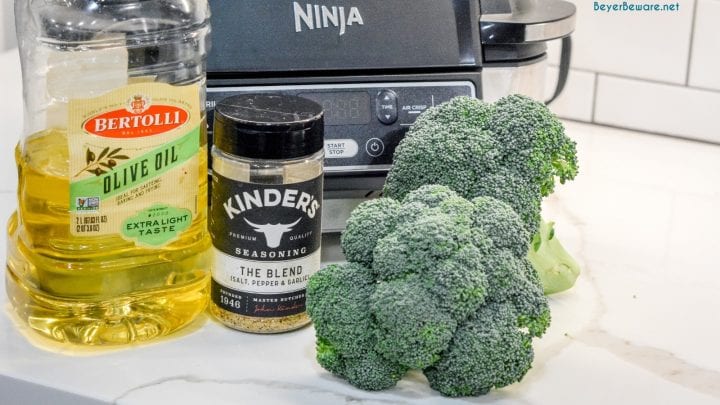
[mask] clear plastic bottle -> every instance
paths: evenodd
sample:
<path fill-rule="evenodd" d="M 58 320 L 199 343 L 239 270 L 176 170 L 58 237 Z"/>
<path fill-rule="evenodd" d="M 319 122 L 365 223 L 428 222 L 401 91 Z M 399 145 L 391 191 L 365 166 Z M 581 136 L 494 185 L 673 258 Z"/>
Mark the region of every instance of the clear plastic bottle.
<path fill-rule="evenodd" d="M 16 0 L 15 11 L 23 74 L 25 118 L 24 133 L 15 152 L 18 169 L 18 209 L 8 223 L 7 293 L 18 314 L 36 331 L 57 341 L 91 345 L 122 344 L 151 339 L 171 332 L 191 322 L 205 308 L 208 298 L 210 241 L 206 226 L 207 204 L 207 140 L 205 118 L 205 60 L 209 44 L 209 12 L 207 0 Z"/>

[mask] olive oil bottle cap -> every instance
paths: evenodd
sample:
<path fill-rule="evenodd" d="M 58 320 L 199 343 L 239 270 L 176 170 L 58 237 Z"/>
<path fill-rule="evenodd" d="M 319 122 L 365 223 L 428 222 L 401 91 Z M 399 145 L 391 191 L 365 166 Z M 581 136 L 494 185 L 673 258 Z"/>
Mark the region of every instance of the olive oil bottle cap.
<path fill-rule="evenodd" d="M 253 94 L 246 94 L 225 98 L 215 106 L 213 136 L 214 146 L 227 153 L 251 159 L 292 159 L 314 154 L 324 148 L 324 124 L 322 107 L 315 102 L 301 97 L 285 95 Z"/>

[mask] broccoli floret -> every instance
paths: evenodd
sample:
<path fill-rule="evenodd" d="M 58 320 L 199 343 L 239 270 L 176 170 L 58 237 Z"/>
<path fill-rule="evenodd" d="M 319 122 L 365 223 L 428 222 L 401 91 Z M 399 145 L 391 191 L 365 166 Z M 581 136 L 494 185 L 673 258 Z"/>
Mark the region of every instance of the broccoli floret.
<path fill-rule="evenodd" d="M 412 369 L 422 369 L 435 363 L 455 332 L 457 324 L 450 314 L 436 305 L 436 298 L 424 288 L 422 279 L 418 276 L 411 276 L 405 279 L 389 281 L 379 284 L 371 299 L 371 310 L 378 324 L 377 351 L 387 358 Z"/>
<path fill-rule="evenodd" d="M 533 235 L 538 229 L 541 216 L 541 202 L 542 198 L 539 185 L 529 182 L 518 176 L 510 168 L 502 167 L 495 172 L 487 174 L 477 186 L 476 192 L 478 196 L 486 196 L 495 198 L 508 204 L 521 218 L 529 235 Z"/>
<path fill-rule="evenodd" d="M 515 252 L 526 252 L 533 235 L 538 232 L 541 220 L 541 200 L 552 192 L 557 179 L 562 183 L 575 177 L 578 171 L 575 143 L 565 135 L 563 125 L 543 104 L 521 95 L 511 95 L 491 104 L 469 97 L 459 97 L 424 111 L 395 150 L 393 164 L 386 181 L 384 192 L 387 197 L 401 200 L 414 190 L 426 184 L 438 184 L 447 186 L 468 200 L 483 196 L 492 197 L 509 204 L 525 224 L 525 247 L 517 246 Z M 538 272 L 553 271 L 559 268 L 538 267 L 542 260 L 532 260 Z M 542 276 L 543 282 L 558 277 Z M 548 285 L 547 292 L 556 289 Z"/>
<path fill-rule="evenodd" d="M 497 141 L 507 151 L 504 155 L 504 165 L 518 168 L 522 175 L 540 186 L 542 197 L 552 193 L 556 177 L 562 183 L 575 177 L 578 169 L 575 143 L 565 135 L 563 125 L 550 111 L 545 105 L 525 96 L 519 95 L 511 95 L 498 100 L 494 105 L 493 113 L 488 120 L 487 127 L 491 129 Z"/>
<path fill-rule="evenodd" d="M 475 227 L 479 229 L 490 238 L 497 247 L 509 250 L 519 257 L 525 256 L 527 252 L 527 245 L 530 235 L 521 219 L 518 215 L 510 206 L 503 202 L 494 198 L 484 197 L 479 197 L 472 200 L 475 209 L 474 222 Z"/>
<path fill-rule="evenodd" d="M 343 242 L 351 246 L 359 241 L 371 239 L 374 246 L 369 267 L 357 263 L 329 266 L 311 277 L 308 289 L 308 312 L 315 323 L 317 339 L 317 360 L 325 369 L 361 388 L 380 389 L 392 386 L 409 369 L 425 370 L 434 388 L 447 395 L 475 395 L 519 380 L 532 363 L 531 338 L 541 336 L 550 324 L 549 310 L 539 279 L 525 257 L 518 249 L 527 231 L 519 217 L 508 204 L 490 197 L 481 197 L 469 202 L 446 186 L 428 185 L 413 191 L 401 202 L 380 201 L 371 206 L 359 206 L 350 217 L 356 228 L 344 235 Z M 356 229 L 376 229 L 385 217 L 368 215 L 369 210 L 387 206 L 393 222 L 381 231 L 385 236 L 377 240 Z"/>
<path fill-rule="evenodd" d="M 570 256 L 558 240 L 555 234 L 553 221 L 548 223 L 543 221 L 540 226 L 539 232 L 534 236 L 527 256 L 533 267 L 538 270 L 538 274 L 541 280 L 545 294 L 552 294 L 567 290 L 573 286 L 580 273 L 580 268 L 576 261 Z"/>
<path fill-rule="evenodd" d="M 368 351 L 364 356 L 348 358 L 345 362 L 345 370 L 343 374 L 338 376 L 347 379 L 348 382 L 359 388 L 372 391 L 382 390 L 393 387 L 407 372 L 407 368 L 390 362 L 374 351 Z"/>
<path fill-rule="evenodd" d="M 369 300 L 375 289 L 375 282 L 368 269 L 358 263 L 347 263 L 336 265 L 330 265 L 313 275 L 308 282 L 307 291 L 307 311 L 314 322 L 317 339 L 316 347 L 318 363 L 329 371 L 357 386 L 369 390 L 379 390 L 391 387 L 400 379 L 407 369 L 400 365 L 384 358 L 375 352 L 376 341 L 375 326 L 369 307 Z M 362 370 L 356 369 L 360 365 Z"/>
<path fill-rule="evenodd" d="M 500 388 L 519 381 L 531 367 L 534 356 L 532 345 L 532 336 L 522 331 L 515 321 L 515 313 L 510 306 L 503 304 L 491 304 L 484 307 L 474 316 L 458 328 L 447 350 L 443 353 L 439 362 L 423 371 L 431 387 L 445 395 L 453 397 L 483 395 L 493 388 Z"/>
<path fill-rule="evenodd" d="M 462 248 L 451 258 L 432 268 L 427 277 L 429 281 L 427 285 L 428 290 L 436 297 L 438 306 L 451 315 L 455 320 L 459 322 L 464 320 L 485 302 L 489 292 L 489 285 L 485 271 L 482 250 L 473 245 L 467 245 Z"/>
<path fill-rule="evenodd" d="M 463 218 L 457 218 L 428 208 L 426 214 L 415 221 L 399 223 L 393 232 L 379 241 L 374 250 L 373 270 L 380 280 L 386 280 L 403 277 L 409 274 L 416 273 L 422 274 L 430 272 L 432 267 L 438 262 L 449 258 L 466 245 L 470 243 L 472 236 L 471 228 Z"/>
<path fill-rule="evenodd" d="M 391 199 L 381 198 L 363 202 L 353 211 L 353 215 L 347 222 L 345 231 L 341 237 L 341 245 L 347 260 L 368 266 L 372 264 L 372 253 L 377 241 L 386 236 L 395 226 L 399 203 Z"/>
<path fill-rule="evenodd" d="M 489 288 L 489 301 L 506 303 L 513 306 L 517 315 L 516 319 L 518 324 L 531 329 L 534 336 L 541 336 L 550 324 L 550 312 L 547 300 L 543 293 L 542 286 L 536 273 L 526 258 L 518 258 L 508 250 L 502 250 L 490 255 L 484 255 L 482 265 L 486 272 Z"/>

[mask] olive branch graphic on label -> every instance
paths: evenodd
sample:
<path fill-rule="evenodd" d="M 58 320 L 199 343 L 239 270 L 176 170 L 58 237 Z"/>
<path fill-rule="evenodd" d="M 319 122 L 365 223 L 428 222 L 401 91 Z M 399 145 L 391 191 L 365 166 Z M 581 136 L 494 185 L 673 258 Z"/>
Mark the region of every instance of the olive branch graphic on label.
<path fill-rule="evenodd" d="M 98 155 L 89 148 L 86 148 L 86 162 L 87 166 L 79 171 L 74 177 L 77 177 L 85 171 L 95 174 L 96 176 L 100 176 L 108 172 L 108 170 L 114 170 L 114 167 L 118 165 L 118 160 L 128 160 L 130 156 L 119 154 L 122 150 L 122 148 L 116 148 L 111 151 L 109 147 L 105 147 Z"/>

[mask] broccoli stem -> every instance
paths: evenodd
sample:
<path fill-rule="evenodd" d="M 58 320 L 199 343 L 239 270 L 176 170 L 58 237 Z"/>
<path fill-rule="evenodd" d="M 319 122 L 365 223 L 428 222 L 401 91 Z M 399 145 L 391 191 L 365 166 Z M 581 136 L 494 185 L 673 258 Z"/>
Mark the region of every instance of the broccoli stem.
<path fill-rule="evenodd" d="M 547 295 L 558 293 L 572 288 L 576 281 L 580 273 L 580 266 L 566 250 L 555 235 L 554 228 L 554 222 L 547 222 L 541 220 L 539 231 L 534 236 L 527 257 L 537 272 L 542 283 L 544 294 Z"/>

